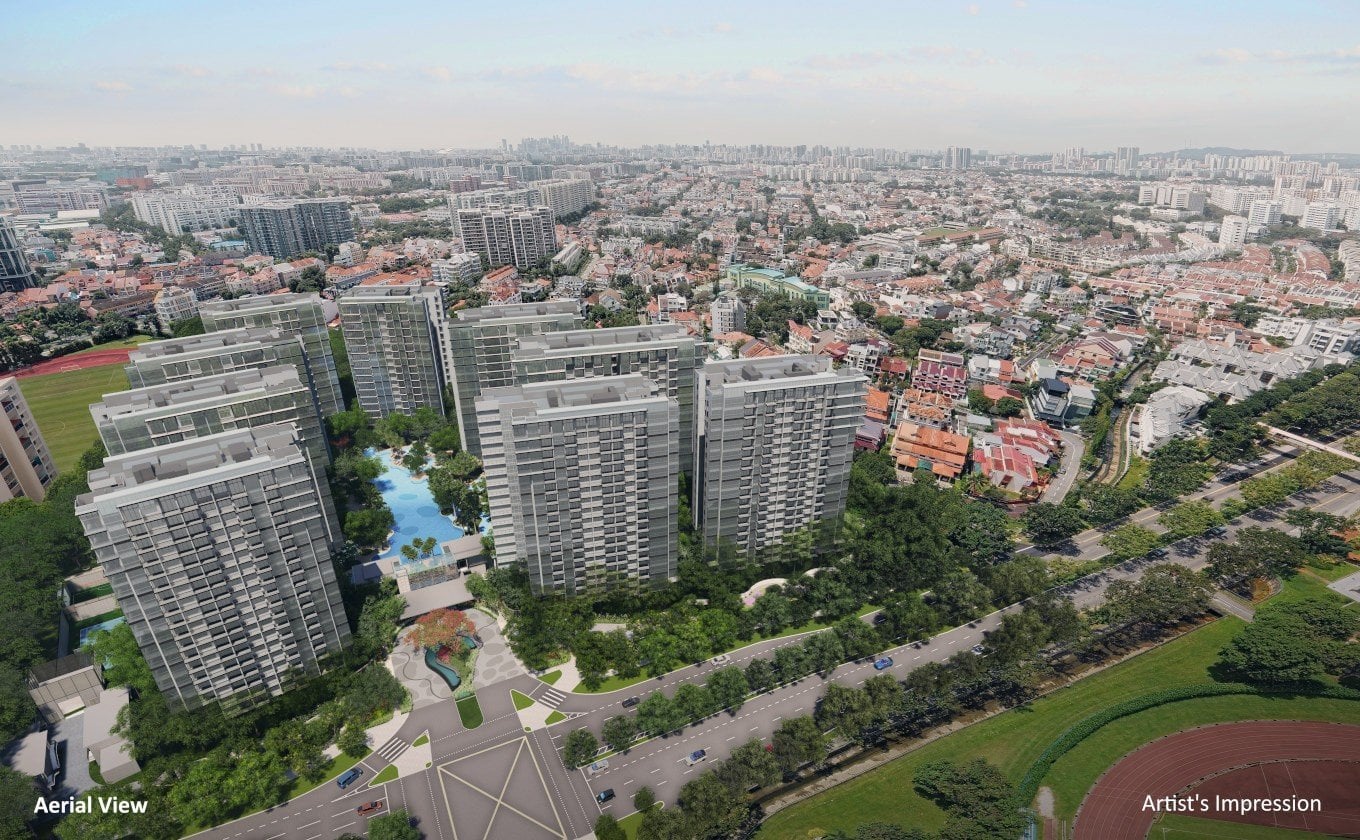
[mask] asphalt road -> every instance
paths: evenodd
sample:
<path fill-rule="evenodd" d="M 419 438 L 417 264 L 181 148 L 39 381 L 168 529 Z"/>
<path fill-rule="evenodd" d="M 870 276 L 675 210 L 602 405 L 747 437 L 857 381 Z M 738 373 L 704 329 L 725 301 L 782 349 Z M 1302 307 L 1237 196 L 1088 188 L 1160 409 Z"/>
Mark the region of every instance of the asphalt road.
<path fill-rule="evenodd" d="M 653 739 L 609 759 L 609 769 L 595 775 L 565 769 L 556 753 L 563 737 L 583 724 L 597 733 L 604 719 L 622 712 L 621 700 L 660 688 L 669 692 L 682 682 L 706 679 L 716 666 L 689 667 L 621 691 L 598 695 L 570 694 L 565 697 L 528 675 L 481 688 L 477 692 L 485 722 L 473 731 L 463 728 L 451 701 L 413 711 L 395 738 L 408 745 L 425 730 L 431 734 L 432 767 L 374 788 L 367 784 L 395 752 L 384 745 L 364 762 L 364 780 L 343 792 L 331 781 L 285 804 L 202 833 L 195 837 L 261 840 L 328 840 L 348 831 L 362 834 L 364 821 L 353 809 L 365 802 L 382 798 L 389 809 L 406 808 L 430 840 L 523 840 L 585 837 L 602 809 L 620 817 L 632 812 L 631 797 L 639 786 L 651 786 L 659 798 L 672 805 L 681 787 L 707 765 L 689 766 L 684 758 L 698 748 L 708 751 L 707 763 L 720 760 L 749 738 L 767 741 L 783 719 L 809 713 L 829 681 L 855 686 L 877 673 L 869 660 L 842 665 L 827 678 L 813 676 L 748 699 L 736 713 L 723 712 L 687 727 L 677 735 Z M 916 646 L 904 645 L 882 652 L 895 660 L 886 672 L 901 678 L 927 662 L 940 662 L 977 644 L 1009 613 L 1022 608 L 1013 604 L 960 628 L 954 628 Z M 1247 526 L 1284 527 L 1280 517 L 1286 508 L 1303 505 L 1344 516 L 1360 510 L 1360 470 L 1339 475 L 1274 511 L 1258 511 L 1228 525 L 1230 535 Z M 1150 564 L 1139 559 L 1112 567 L 1060 588 L 1082 608 L 1098 607 L 1110 582 L 1137 579 Z M 571 719 L 547 728 L 525 733 L 508 692 L 513 688 L 556 706 Z M 1202 569 L 1210 540 L 1195 537 L 1174 543 L 1165 561 Z M 731 664 L 740 666 L 781 646 L 801 642 L 800 636 L 758 643 L 733 654 Z M 1236 488 L 1219 483 L 1205 492 L 1206 498 L 1218 498 Z M 614 800 L 599 806 L 594 795 L 609 788 L 615 791 Z M 1155 519 L 1156 511 L 1142 511 L 1133 520 Z"/>

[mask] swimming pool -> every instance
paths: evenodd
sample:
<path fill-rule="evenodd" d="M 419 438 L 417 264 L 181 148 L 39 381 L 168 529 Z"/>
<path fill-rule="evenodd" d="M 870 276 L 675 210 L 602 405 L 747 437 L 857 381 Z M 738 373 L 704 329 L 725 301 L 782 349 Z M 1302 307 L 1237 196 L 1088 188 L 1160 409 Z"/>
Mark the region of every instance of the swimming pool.
<path fill-rule="evenodd" d="M 395 519 L 395 530 L 385 551 L 380 554 L 380 559 L 399 557 L 401 547 L 419 538 L 434 537 L 439 544 L 464 536 L 464 530 L 455 524 L 452 517 L 441 514 L 425 478 L 417 479 L 394 458 L 392 450 L 368 450 L 365 454 L 378 457 L 387 469 L 374 482 L 384 500 L 392 511 Z M 442 554 L 442 548 L 436 547 L 435 556 Z"/>
<path fill-rule="evenodd" d="M 91 626 L 80 629 L 77 648 L 83 648 L 88 642 L 91 635 L 100 630 L 110 630 L 119 625 L 125 623 L 125 617 L 119 616 Z"/>

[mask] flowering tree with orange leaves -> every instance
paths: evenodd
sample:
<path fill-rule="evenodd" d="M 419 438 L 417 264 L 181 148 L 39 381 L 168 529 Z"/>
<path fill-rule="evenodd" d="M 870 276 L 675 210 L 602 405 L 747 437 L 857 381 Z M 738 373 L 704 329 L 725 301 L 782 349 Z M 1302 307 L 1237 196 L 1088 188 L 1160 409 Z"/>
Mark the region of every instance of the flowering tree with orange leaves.
<path fill-rule="evenodd" d="M 466 647 L 464 636 L 474 636 L 475 626 L 463 611 L 446 608 L 429 612 L 417 619 L 414 625 L 407 633 L 405 638 L 408 643 L 418 648 L 436 650 L 442 657 L 446 654 L 460 655 Z"/>

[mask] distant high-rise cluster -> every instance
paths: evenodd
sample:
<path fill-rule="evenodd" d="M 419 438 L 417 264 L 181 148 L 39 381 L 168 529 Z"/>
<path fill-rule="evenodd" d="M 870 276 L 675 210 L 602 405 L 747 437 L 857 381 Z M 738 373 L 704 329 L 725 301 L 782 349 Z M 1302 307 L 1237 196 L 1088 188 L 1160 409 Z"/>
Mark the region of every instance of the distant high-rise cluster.
<path fill-rule="evenodd" d="M 966 170 L 971 167 L 972 151 L 970 147 L 951 147 L 946 148 L 943 160 L 943 168 L 949 170 Z"/>

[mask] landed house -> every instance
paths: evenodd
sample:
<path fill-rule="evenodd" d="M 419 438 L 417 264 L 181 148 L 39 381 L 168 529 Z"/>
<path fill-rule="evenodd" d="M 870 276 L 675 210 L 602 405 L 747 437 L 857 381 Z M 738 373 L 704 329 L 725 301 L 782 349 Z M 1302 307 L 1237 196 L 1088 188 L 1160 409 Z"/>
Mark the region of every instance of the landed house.
<path fill-rule="evenodd" d="M 1037 483 L 1039 478 L 1037 469 L 1034 462 L 1029 455 L 1017 447 L 998 442 L 983 442 L 975 448 L 972 455 L 977 471 L 984 475 L 993 486 L 1016 493 L 1021 492 Z"/>
<path fill-rule="evenodd" d="M 911 482 L 917 470 L 928 469 L 942 482 L 952 482 L 961 476 L 967 465 L 970 441 L 967 436 L 913 423 L 909 421 L 904 421 L 899 424 L 893 443 L 891 453 L 896 463 L 898 481 Z"/>
<path fill-rule="evenodd" d="M 1131 418 L 1129 429 L 1130 439 L 1136 442 L 1140 454 L 1146 455 L 1185 431 L 1199 416 L 1205 406 L 1213 400 L 1205 393 L 1183 385 L 1172 385 L 1163 388 L 1152 394 L 1147 401 L 1136 409 Z"/>
<path fill-rule="evenodd" d="M 1089 415 L 1094 408 L 1096 400 L 1095 391 L 1088 386 L 1070 383 L 1055 378 L 1039 380 L 1038 385 L 1028 402 L 1031 413 L 1034 417 L 1047 422 L 1064 426 L 1077 422 Z"/>
<path fill-rule="evenodd" d="M 953 413 L 954 401 L 946 395 L 914 388 L 906 388 L 902 393 L 898 401 L 896 416 L 897 421 L 907 420 L 918 424 L 942 429 L 948 426 Z"/>

